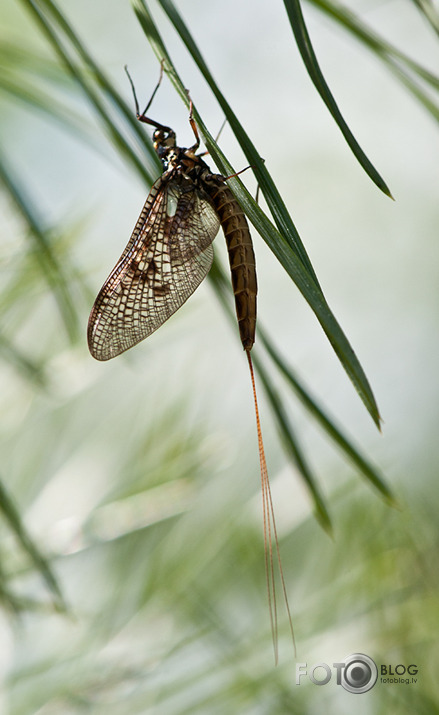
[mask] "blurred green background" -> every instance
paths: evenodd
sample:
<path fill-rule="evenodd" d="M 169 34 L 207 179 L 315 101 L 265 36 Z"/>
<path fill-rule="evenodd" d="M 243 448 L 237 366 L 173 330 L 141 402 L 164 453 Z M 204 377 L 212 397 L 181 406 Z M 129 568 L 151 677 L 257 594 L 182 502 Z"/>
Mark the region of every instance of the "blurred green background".
<path fill-rule="evenodd" d="M 1 454 L 2 504 L 0 566 L 1 597 L 0 712 L 13 714 L 270 713 L 428 713 L 438 712 L 438 440 L 439 146 L 437 136 L 439 82 L 400 62 L 387 67 L 378 46 L 370 50 L 314 4 L 304 6 L 308 28 L 326 80 L 357 139 L 389 185 L 396 203 L 381 194 L 358 165 L 306 74 L 282 3 L 177 2 L 216 80 L 261 154 L 299 229 L 329 303 L 352 344 L 371 383 L 385 424 L 380 436 L 303 298 L 262 240 L 253 231 L 259 280 L 259 317 L 273 342 L 333 418 L 384 476 L 400 507 L 389 507 L 328 440 L 266 362 L 332 519 L 332 539 L 319 525 L 301 475 L 282 449 L 268 401 L 260 388 L 260 410 L 286 580 L 296 635 L 298 663 L 338 662 L 353 652 L 365 652 L 379 664 L 418 664 L 417 684 L 378 684 L 367 694 L 354 696 L 332 682 L 320 688 L 305 680 L 295 686 L 295 659 L 281 602 L 279 666 L 275 667 L 265 587 L 258 455 L 248 368 L 234 327 L 229 323 L 207 280 L 165 327 L 123 357 L 102 365 L 92 360 L 86 347 L 86 321 L 95 296 L 125 245 L 146 197 L 147 188 L 114 140 L 111 103 L 106 126 L 91 105 L 89 93 L 99 89 L 92 71 L 84 72 L 91 91 L 85 94 L 54 52 L 31 7 L 54 20 L 52 3 L 4 0 L 0 10 L 1 234 Z M 142 105 L 157 82 L 159 65 L 128 1 L 56 4 L 109 80 L 131 108 L 132 96 L 123 68 L 128 63 Z M 438 25 L 414 2 L 371 3 L 363 0 L 349 6 L 369 29 L 434 73 L 439 65 Z M 160 6 L 150 5 L 175 64 L 212 134 L 218 131 L 224 116 Z M 174 128 L 183 147 L 192 141 L 186 110 L 166 77 L 149 114 Z M 247 163 L 227 125 L 219 143 L 237 169 Z M 158 171 L 132 133 L 129 143 L 151 174 Z M 214 244 L 218 257 L 227 260 L 221 233 Z M 257 189 L 250 171 L 242 177 L 252 194 Z M 75 63 L 77 59 L 58 27 L 60 40 Z M 65 614 L 52 571 L 68 608 Z"/>

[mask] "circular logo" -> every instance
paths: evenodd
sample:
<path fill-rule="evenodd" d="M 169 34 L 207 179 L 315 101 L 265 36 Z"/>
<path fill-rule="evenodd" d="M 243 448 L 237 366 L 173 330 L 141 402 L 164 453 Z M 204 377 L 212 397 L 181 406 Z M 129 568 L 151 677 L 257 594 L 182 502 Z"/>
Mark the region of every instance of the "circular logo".
<path fill-rule="evenodd" d="M 378 670 L 374 661 L 366 654 L 356 653 L 349 656 L 344 660 L 345 666 L 342 672 L 341 679 L 341 684 L 344 689 L 352 693 L 364 693 L 370 690 L 376 683 L 378 675 Z"/>

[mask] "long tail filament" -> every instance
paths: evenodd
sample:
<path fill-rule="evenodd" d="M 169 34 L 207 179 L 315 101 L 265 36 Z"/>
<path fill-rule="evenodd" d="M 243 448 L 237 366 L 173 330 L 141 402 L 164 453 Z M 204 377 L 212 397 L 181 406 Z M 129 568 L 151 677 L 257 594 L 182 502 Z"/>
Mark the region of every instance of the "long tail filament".
<path fill-rule="evenodd" d="M 265 456 L 259 413 L 254 372 L 250 351 L 246 349 L 250 372 L 253 392 L 258 440 L 262 494 L 265 564 L 269 611 L 275 658 L 275 663 L 278 663 L 278 625 L 277 604 L 274 571 L 273 544 L 274 541 L 283 594 L 295 651 L 296 651 L 294 632 L 283 571 L 276 526 L 274 510 Z"/>

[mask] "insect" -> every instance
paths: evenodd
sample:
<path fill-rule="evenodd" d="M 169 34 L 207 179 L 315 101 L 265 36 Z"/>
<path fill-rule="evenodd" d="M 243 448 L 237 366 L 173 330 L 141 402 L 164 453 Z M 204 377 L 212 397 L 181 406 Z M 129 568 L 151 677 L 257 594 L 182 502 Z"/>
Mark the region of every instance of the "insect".
<path fill-rule="evenodd" d="M 226 183 L 228 177 L 213 173 L 197 152 L 200 140 L 190 101 L 189 121 L 196 141 L 190 148 L 179 148 L 175 132 L 169 127 L 152 120 L 146 115 L 161 81 L 163 70 L 163 63 L 160 78 L 146 109 L 141 114 L 132 79 L 127 72 L 132 87 L 138 120 L 154 127 L 153 138 L 154 147 L 163 165 L 163 174 L 153 185 L 126 248 L 98 294 L 90 315 L 88 326 L 88 346 L 93 357 L 102 361 L 112 359 L 146 338 L 164 323 L 190 296 L 209 272 L 213 259 L 212 243 L 221 226 L 226 237 L 240 338 L 248 359 L 254 399 L 260 460 L 264 522 L 265 561 L 272 633 L 277 660 L 277 614 L 273 559 L 273 539 L 276 546 L 282 586 L 291 628 L 291 620 L 281 563 L 261 430 L 253 367 L 250 353 L 255 340 L 257 283 L 254 250 L 248 224 L 243 211 Z"/>

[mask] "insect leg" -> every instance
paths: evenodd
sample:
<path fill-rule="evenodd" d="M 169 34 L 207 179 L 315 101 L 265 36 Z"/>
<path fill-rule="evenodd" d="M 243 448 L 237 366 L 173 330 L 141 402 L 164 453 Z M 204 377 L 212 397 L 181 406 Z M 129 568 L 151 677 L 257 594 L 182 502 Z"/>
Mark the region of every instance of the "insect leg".
<path fill-rule="evenodd" d="M 137 97 L 133 81 L 129 73 L 126 64 L 124 68 L 130 82 L 132 90 L 135 103 L 136 112 L 136 116 L 139 121 L 146 123 L 160 129 L 167 131 L 172 131 L 170 127 L 165 126 L 150 119 L 146 117 L 146 113 L 151 105 L 156 93 L 160 86 L 163 77 L 164 65 L 164 59 L 162 59 L 160 67 L 160 73 L 158 82 L 154 90 L 150 99 L 142 113 L 140 113 L 138 100 Z"/>
<path fill-rule="evenodd" d="M 249 165 L 243 169 L 229 176 L 225 177 L 224 178 L 225 181 L 232 178 L 236 177 L 245 171 L 251 168 L 256 168 L 252 165 Z M 256 203 L 259 203 L 260 184 L 258 182 L 257 186 L 255 198 Z M 262 159 L 260 160 L 264 161 L 266 160 Z"/>
<path fill-rule="evenodd" d="M 160 64 L 160 68 L 159 79 L 155 88 L 148 103 L 147 104 L 141 116 L 145 116 L 148 110 L 151 105 L 156 94 L 161 84 L 163 78 L 164 68 L 164 63 L 165 61 L 163 57 Z"/>
<path fill-rule="evenodd" d="M 194 145 L 187 150 L 190 152 L 195 153 L 198 148 L 200 144 L 200 139 L 197 127 L 195 121 L 193 117 L 193 103 L 188 90 L 186 90 L 188 98 L 190 103 L 189 122 L 193 131 L 196 141 Z"/>
<path fill-rule="evenodd" d="M 160 66 L 160 70 L 159 79 L 157 84 L 152 94 L 150 99 L 147 104 L 144 111 L 140 115 L 140 110 L 135 88 L 134 83 L 128 70 L 127 65 L 123 66 L 128 77 L 131 87 L 135 103 L 136 113 L 137 117 L 144 116 L 148 110 L 151 105 L 156 93 L 158 90 L 162 81 L 164 68 L 164 59 L 161 60 Z"/>
<path fill-rule="evenodd" d="M 227 117 L 225 117 L 223 122 L 215 138 L 215 142 L 217 143 L 224 128 L 227 122 Z M 205 151 L 197 155 L 200 158 L 209 154 L 208 150 Z"/>

